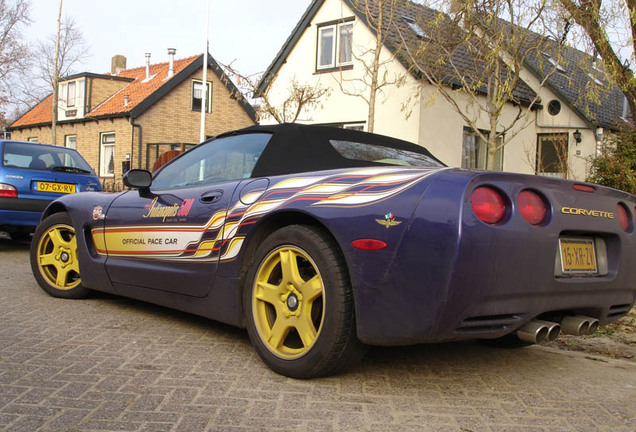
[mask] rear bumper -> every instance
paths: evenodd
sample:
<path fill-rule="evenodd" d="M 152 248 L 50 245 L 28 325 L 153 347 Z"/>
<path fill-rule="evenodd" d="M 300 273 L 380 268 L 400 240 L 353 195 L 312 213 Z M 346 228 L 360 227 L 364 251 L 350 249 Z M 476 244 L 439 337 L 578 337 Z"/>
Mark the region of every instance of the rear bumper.
<path fill-rule="evenodd" d="M 0 198 L 0 226 L 7 226 L 30 227 L 35 228 L 39 222 L 43 211 L 52 200 L 13 198 Z"/>

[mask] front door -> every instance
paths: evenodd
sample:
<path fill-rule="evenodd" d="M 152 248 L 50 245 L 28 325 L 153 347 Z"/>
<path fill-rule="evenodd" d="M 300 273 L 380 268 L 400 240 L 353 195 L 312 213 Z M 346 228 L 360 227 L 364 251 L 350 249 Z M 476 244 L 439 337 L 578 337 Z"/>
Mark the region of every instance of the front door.
<path fill-rule="evenodd" d="M 220 259 L 227 258 L 232 249 L 232 242 L 225 241 L 223 232 L 227 210 L 233 206 L 232 199 L 238 200 L 238 194 L 234 193 L 238 183 L 250 178 L 254 167 L 272 135 L 264 133 L 251 133 L 234 136 L 223 137 L 198 146 L 175 159 L 158 171 L 149 190 L 127 192 L 118 197 L 106 211 L 104 229 L 92 231 L 99 253 L 107 253 L 106 268 L 111 281 L 119 285 L 129 285 L 179 293 L 203 298 L 210 291 Z"/>

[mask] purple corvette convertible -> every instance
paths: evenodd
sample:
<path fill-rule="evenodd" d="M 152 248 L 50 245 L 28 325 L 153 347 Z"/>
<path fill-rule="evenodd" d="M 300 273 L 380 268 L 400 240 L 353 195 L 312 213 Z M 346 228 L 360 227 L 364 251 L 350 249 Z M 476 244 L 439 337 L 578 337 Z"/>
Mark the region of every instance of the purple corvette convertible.
<path fill-rule="evenodd" d="M 289 377 L 305 378 L 336 373 L 361 359 L 367 345 L 400 345 L 479 338 L 495 345 L 517 347 L 556 338 L 560 332 L 582 335 L 629 312 L 636 298 L 636 197 L 620 191 L 579 182 L 517 174 L 471 171 L 446 167 L 422 147 L 398 140 L 356 131 L 311 126 L 281 125 L 254 127 L 222 135 L 185 152 L 152 175 L 144 170 L 130 170 L 123 179 L 130 190 L 118 194 L 86 193 L 62 196 L 47 207 L 32 242 L 31 259 L 34 276 L 43 289 L 55 297 L 82 298 L 94 290 L 135 298 L 247 328 L 251 340 L 266 365 Z"/>

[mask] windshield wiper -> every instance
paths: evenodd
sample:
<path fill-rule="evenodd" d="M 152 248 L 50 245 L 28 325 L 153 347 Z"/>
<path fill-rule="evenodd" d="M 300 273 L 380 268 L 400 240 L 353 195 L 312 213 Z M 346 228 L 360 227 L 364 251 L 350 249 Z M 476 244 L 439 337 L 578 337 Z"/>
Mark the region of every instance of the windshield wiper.
<path fill-rule="evenodd" d="M 90 171 L 88 170 L 83 169 L 75 167 L 61 166 L 54 166 L 49 169 L 52 171 L 64 172 L 71 173 L 90 173 Z"/>

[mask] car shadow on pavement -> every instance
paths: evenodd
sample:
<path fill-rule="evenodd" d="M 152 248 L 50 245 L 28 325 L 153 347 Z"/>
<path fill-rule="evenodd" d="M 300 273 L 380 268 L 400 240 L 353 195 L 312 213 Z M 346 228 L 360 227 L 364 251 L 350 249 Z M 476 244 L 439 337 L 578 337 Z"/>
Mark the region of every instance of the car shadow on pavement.
<path fill-rule="evenodd" d="M 3 251 L 9 252 L 29 250 L 30 246 L 30 241 L 26 240 L 22 240 L 18 241 L 12 240 L 0 239 L 0 252 L 5 252 Z"/>

